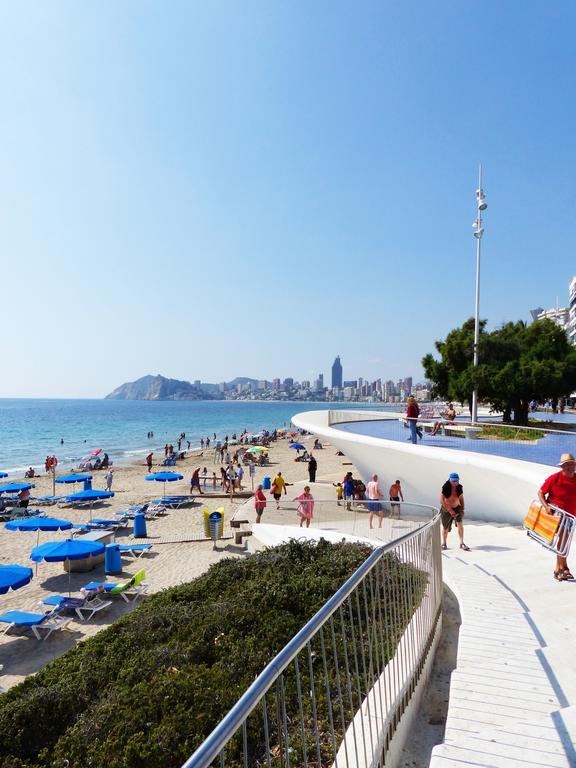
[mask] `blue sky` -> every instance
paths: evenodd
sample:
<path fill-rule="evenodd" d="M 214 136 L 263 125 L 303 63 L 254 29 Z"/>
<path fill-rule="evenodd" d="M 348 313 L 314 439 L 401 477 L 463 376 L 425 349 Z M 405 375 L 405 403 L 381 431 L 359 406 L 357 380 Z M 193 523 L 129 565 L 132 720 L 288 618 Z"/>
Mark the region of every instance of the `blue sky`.
<path fill-rule="evenodd" d="M 472 235 L 478 162 L 483 161 L 488 202 L 483 243 L 481 313 L 491 327 L 508 320 L 529 319 L 530 307 L 566 305 L 569 280 L 576 271 L 574 255 L 576 102 L 574 95 L 576 5 L 571 2 L 379 2 L 157 1 L 90 2 L 0 2 L 0 95 L 0 253 L 2 262 L 3 368 L 0 396 L 102 396 L 121 383 L 148 373 L 216 382 L 236 376 L 313 378 L 341 354 L 345 378 L 421 376 L 420 360 L 447 332 L 474 313 L 475 243 Z"/>

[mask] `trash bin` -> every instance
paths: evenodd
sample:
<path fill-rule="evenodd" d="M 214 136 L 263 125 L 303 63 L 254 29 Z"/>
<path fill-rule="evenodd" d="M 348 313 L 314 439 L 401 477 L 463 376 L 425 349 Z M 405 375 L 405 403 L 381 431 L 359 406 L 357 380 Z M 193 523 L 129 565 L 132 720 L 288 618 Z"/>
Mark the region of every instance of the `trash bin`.
<path fill-rule="evenodd" d="M 220 512 L 216 511 L 210 514 L 209 517 L 210 536 L 214 543 L 214 548 L 218 539 L 221 538 L 223 531 L 223 516 Z"/>
<path fill-rule="evenodd" d="M 108 544 L 105 548 L 105 574 L 116 574 L 121 573 L 122 569 L 120 549 L 118 544 Z"/>
<path fill-rule="evenodd" d="M 224 508 L 220 506 L 216 511 L 212 513 L 206 508 L 203 509 L 204 525 L 205 534 L 206 538 L 212 538 L 211 516 L 218 513 L 220 522 L 219 523 L 219 538 L 223 537 L 224 517 Z"/>
<path fill-rule="evenodd" d="M 86 481 L 85 479 L 83 484 L 84 486 L 84 490 L 91 490 L 92 488 L 92 481 L 88 479 Z"/>
<path fill-rule="evenodd" d="M 269 490 L 271 487 L 271 479 L 268 475 L 263 478 L 262 484 L 263 490 Z"/>
<path fill-rule="evenodd" d="M 144 513 L 138 513 L 134 515 L 133 534 L 135 538 L 147 537 L 146 517 Z"/>

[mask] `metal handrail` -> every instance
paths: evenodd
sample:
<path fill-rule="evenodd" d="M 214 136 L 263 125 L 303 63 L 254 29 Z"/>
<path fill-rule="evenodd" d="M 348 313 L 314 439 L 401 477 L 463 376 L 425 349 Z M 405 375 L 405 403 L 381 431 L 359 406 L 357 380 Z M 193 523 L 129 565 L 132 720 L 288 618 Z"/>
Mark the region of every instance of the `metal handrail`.
<path fill-rule="evenodd" d="M 224 747 L 258 705 L 262 698 L 281 674 L 311 640 L 317 632 L 341 606 L 379 561 L 385 555 L 397 547 L 421 534 L 435 525 L 439 518 L 439 509 L 428 506 L 434 513 L 432 519 L 424 523 L 415 530 L 401 536 L 393 541 L 378 547 L 345 583 L 269 663 L 222 720 L 189 759 L 183 764 L 182 768 L 202 768 L 209 765 L 221 752 Z"/>

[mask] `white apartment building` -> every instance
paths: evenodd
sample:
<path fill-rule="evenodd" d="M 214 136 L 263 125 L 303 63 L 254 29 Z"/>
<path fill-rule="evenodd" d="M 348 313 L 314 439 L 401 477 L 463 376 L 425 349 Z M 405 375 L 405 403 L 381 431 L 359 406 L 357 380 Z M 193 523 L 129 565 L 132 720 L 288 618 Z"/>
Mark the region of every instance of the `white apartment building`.
<path fill-rule="evenodd" d="M 570 343 L 576 346 L 576 276 L 574 276 L 571 281 L 569 287 L 569 310 L 568 308 L 569 315 L 567 332 Z"/>

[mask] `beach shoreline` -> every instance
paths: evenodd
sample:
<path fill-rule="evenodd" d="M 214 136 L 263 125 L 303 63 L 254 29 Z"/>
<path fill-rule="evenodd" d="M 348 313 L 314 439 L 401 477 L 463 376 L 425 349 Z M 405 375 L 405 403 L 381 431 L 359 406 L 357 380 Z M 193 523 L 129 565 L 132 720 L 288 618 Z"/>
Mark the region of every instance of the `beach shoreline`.
<path fill-rule="evenodd" d="M 225 523 L 246 502 L 246 498 L 214 496 L 196 496 L 193 506 L 168 510 L 166 515 L 147 521 L 147 537 L 136 541 L 153 544 L 151 553 L 140 558 L 122 558 L 122 573 L 107 579 L 117 581 L 132 577 L 140 569 L 145 568 L 149 594 L 187 582 L 205 572 L 210 565 L 225 557 L 241 557 L 247 555 L 244 546 L 235 546 L 233 538 L 222 539 L 215 550 L 212 540 L 204 541 L 204 510 L 224 509 Z M 18 683 L 83 640 L 107 626 L 135 606 L 116 599 L 110 608 L 97 614 L 88 622 L 75 621 L 42 643 L 29 635 L 0 634 L 0 662 L 3 666 L 0 684 L 5 689 Z M 50 594 L 68 594 L 69 577 L 72 595 L 78 596 L 82 586 L 94 579 L 105 580 L 103 565 L 88 573 L 65 573 L 62 563 L 41 562 L 30 584 L 0 596 L 0 611 L 19 610 L 43 612 L 39 602 Z M 162 497 L 164 484 L 144 481 L 148 470 L 143 460 L 113 467 L 115 496 L 107 503 L 93 509 L 92 516 L 110 519 L 119 511 L 136 504 Z M 286 479 L 290 498 L 290 486 L 308 479 L 307 463 L 295 461 L 296 452 L 289 448 L 291 439 L 279 439 L 270 446 L 270 464 L 255 467 L 254 488 L 267 476 L 272 477 L 280 470 Z M 340 480 L 351 467 L 345 457 L 336 455 L 333 445 L 314 452 L 318 462 L 318 481 L 313 488 L 316 499 L 336 500 L 332 481 Z M 31 565 L 30 553 L 37 540 L 36 532 L 11 532 L 0 526 L 0 563 Z M 192 471 L 198 467 L 220 475 L 220 463 L 215 463 L 212 446 L 200 456 L 187 456 L 167 471 L 175 471 L 184 476 L 183 480 L 170 483 L 165 491 L 169 494 L 188 494 Z M 39 506 L 31 505 L 47 515 L 65 519 L 76 525 L 88 522 L 90 510 L 71 507 Z M 43 473 L 34 480 L 33 496 L 52 495 L 52 477 Z M 267 493 L 268 504 L 265 522 L 286 522 L 287 512 L 277 512 L 271 496 Z M 131 525 L 117 531 L 116 541 L 124 544 L 134 542 Z M 39 543 L 67 538 L 70 532 L 39 533 Z M 105 471 L 93 471 L 93 488 L 105 487 Z M 163 470 L 164 453 L 155 456 L 153 472 Z M 312 435 L 298 437 L 310 452 L 314 439 Z M 251 491 L 251 480 L 246 466 L 242 485 Z M 238 446 L 230 446 L 231 455 Z M 289 522 L 295 524 L 291 511 Z M 11 476 L 10 481 L 24 479 Z"/>

